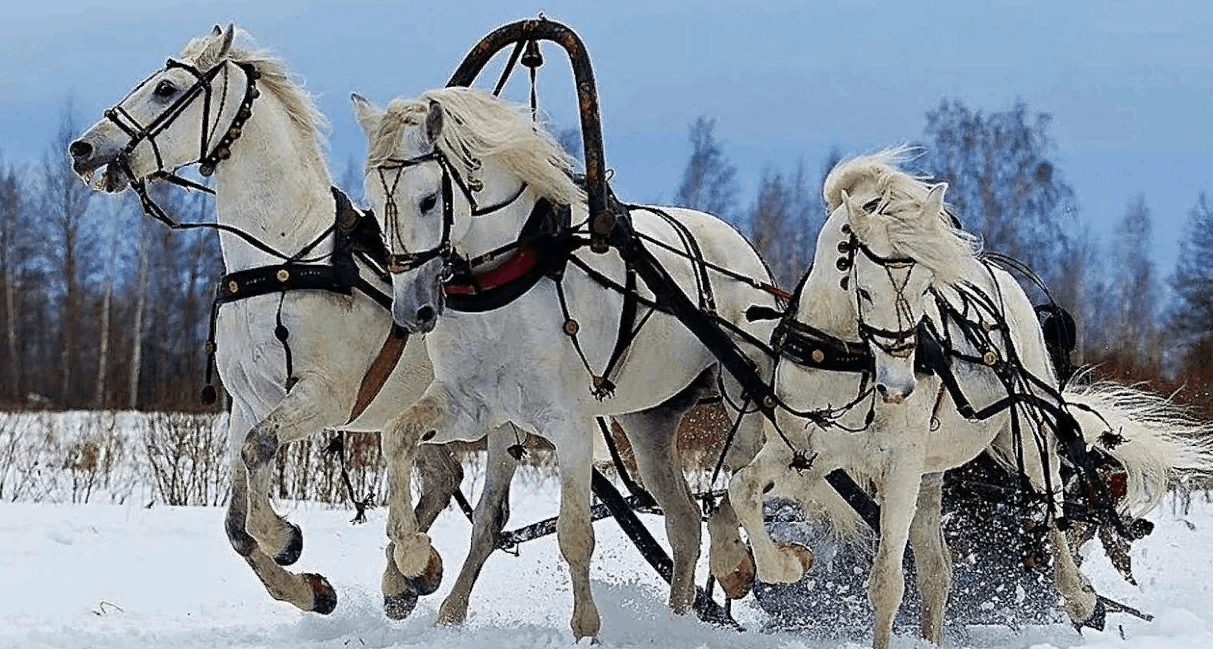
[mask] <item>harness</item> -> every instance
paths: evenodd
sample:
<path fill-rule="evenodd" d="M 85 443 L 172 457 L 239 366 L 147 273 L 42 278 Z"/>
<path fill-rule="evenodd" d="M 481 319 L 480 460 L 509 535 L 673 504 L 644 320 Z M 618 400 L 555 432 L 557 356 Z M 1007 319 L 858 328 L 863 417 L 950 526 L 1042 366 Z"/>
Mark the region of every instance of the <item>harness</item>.
<path fill-rule="evenodd" d="M 330 263 L 302 263 L 288 259 L 283 263 L 247 269 L 224 275 L 216 284 L 206 348 L 208 356 L 203 401 L 212 404 L 216 395 L 212 382 L 216 348 L 215 335 L 218 314 L 221 305 L 253 297 L 278 293 L 280 297 L 276 318 L 275 336 L 283 346 L 285 358 L 285 386 L 289 392 L 298 378 L 294 376 L 289 330 L 282 321 L 282 307 L 287 291 L 321 290 L 349 296 L 355 289 L 369 297 L 386 310 L 390 310 L 392 297 L 361 276 L 357 263 L 361 260 L 383 283 L 389 280 L 382 268 L 386 255 L 379 246 L 379 227 L 372 215 L 355 209 L 345 194 L 333 186 L 332 191 L 336 205 L 334 224 L 321 237 L 333 232 L 333 252 L 328 257 Z M 407 332 L 394 325 L 379 354 L 363 379 L 349 421 L 356 419 L 372 401 L 396 365 L 408 340 Z M 295 256 L 305 254 L 321 239 L 317 239 Z"/>
<path fill-rule="evenodd" d="M 912 350 L 915 354 L 915 372 L 938 375 L 942 386 L 935 405 L 937 414 L 945 392 L 951 397 L 961 417 L 981 422 L 1009 410 L 1015 448 L 1022 506 L 1034 501 L 1043 503 L 1049 516 L 1065 528 L 1065 513 L 1057 511 L 1052 494 L 1058 492 L 1051 483 L 1047 442 L 1042 433 L 1047 428 L 1053 431 L 1070 460 L 1078 467 L 1094 495 L 1096 518 L 1112 525 L 1122 536 L 1133 538 L 1116 511 L 1104 480 L 1069 408 L 1086 406 L 1066 403 L 1061 393 L 1025 368 L 1012 343 L 1000 297 L 997 301 L 971 283 L 958 290 L 963 305 L 958 308 L 933 287 L 933 295 L 941 320 L 938 326 L 924 317 L 911 328 L 888 331 L 865 324 L 858 308 L 857 337 L 890 353 Z M 864 430 L 873 421 L 870 409 L 861 429 L 843 427 L 837 420 L 869 395 L 865 388 L 873 374 L 875 360 L 866 344 L 843 340 L 796 319 L 796 308 L 807 277 L 806 273 L 772 335 L 772 348 L 785 360 L 806 368 L 861 375 L 857 398 L 843 407 L 799 411 L 780 401 L 779 406 L 822 427 L 835 426 L 854 433 Z M 984 408 L 974 409 L 955 376 L 952 365 L 957 362 L 989 368 L 1004 386 L 1007 396 Z M 840 282 L 845 290 L 851 280 L 855 252 L 860 251 L 887 270 L 912 264 L 912 260 L 877 256 L 853 235 L 840 244 L 836 267 L 847 274 Z M 1043 468 L 1046 494 L 1036 494 L 1028 482 L 1024 466 L 1025 443 L 1022 417 L 1029 417 L 1035 424 L 1033 440 Z M 953 330 L 974 349 L 976 354 L 959 351 Z M 912 322 L 908 309 L 898 305 L 899 322 Z M 1000 357 L 994 336 L 1000 336 L 1006 358 Z M 759 310 L 750 316 L 755 319 L 772 315 Z M 988 260 L 982 260 L 993 279 Z M 1050 348 L 1050 354 L 1057 357 L 1061 352 Z M 1047 312 L 1064 312 L 1055 306 Z M 890 281 L 897 285 L 890 272 Z"/>

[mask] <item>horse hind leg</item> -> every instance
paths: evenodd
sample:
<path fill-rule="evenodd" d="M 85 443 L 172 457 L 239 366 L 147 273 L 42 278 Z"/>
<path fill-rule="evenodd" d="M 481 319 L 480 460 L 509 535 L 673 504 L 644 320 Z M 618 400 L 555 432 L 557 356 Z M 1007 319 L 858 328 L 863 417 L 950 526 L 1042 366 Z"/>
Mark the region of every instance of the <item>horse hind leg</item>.
<path fill-rule="evenodd" d="M 953 567 L 950 553 L 943 538 L 941 522 L 942 487 L 942 474 L 931 474 L 923 477 L 918 498 L 917 510 L 910 527 L 909 542 L 914 554 L 918 586 L 923 598 L 922 623 L 922 637 L 935 645 L 941 644 L 948 594 L 953 576 Z"/>
<path fill-rule="evenodd" d="M 416 461 L 421 493 L 414 511 L 419 530 L 428 531 L 437 517 L 448 505 L 455 492 L 459 489 L 463 476 L 463 469 L 450 444 L 423 444 L 418 448 Z"/>
<path fill-rule="evenodd" d="M 690 404 L 676 403 L 617 417 L 624 429 L 632 446 L 642 481 L 664 512 L 665 525 L 672 552 L 673 568 L 670 583 L 669 607 L 677 614 L 684 614 L 690 610 L 695 598 L 694 572 L 699 557 L 702 527 L 700 510 L 694 501 L 682 470 L 676 442 L 679 423 Z"/>
<path fill-rule="evenodd" d="M 473 515 L 473 528 L 468 554 L 451 591 L 440 607 L 438 617 L 438 624 L 449 625 L 461 624 L 466 618 L 471 592 L 485 563 L 497 546 L 497 539 L 509 517 L 509 487 L 518 464 L 506 449 L 517 440 L 510 427 L 503 427 L 489 435 L 486 468 L 485 483 Z"/>

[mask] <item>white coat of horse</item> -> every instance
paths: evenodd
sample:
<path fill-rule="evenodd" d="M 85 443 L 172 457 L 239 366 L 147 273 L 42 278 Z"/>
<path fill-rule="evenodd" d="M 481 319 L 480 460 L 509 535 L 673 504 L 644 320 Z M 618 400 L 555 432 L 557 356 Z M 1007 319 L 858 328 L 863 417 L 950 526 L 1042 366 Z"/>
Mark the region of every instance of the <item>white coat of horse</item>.
<path fill-rule="evenodd" d="M 647 316 L 617 368 L 614 395 L 600 400 L 591 393 L 591 372 L 602 372 L 616 342 L 624 297 L 594 280 L 572 262 L 563 273 L 563 297 L 548 276 L 511 303 L 485 312 L 457 312 L 445 307 L 443 285 L 452 253 L 471 258 L 515 241 L 538 199 L 572 207 L 572 224 L 585 226 L 584 196 L 572 181 L 568 159 L 551 137 L 514 106 L 475 89 L 451 88 L 426 92 L 416 101 L 393 100 L 384 111 L 355 96 L 354 110 L 369 140 L 367 196 L 383 222 L 391 253 L 407 261 L 394 277 L 393 313 L 397 323 L 425 336 L 436 378 L 421 399 L 385 430 L 384 447 L 392 472 L 388 534 L 395 547 L 394 561 L 405 576 L 422 574 L 434 551 L 413 518 L 407 472 L 419 444 L 480 437 L 485 427 L 509 422 L 548 439 L 556 446 L 562 483 L 557 540 L 572 577 L 574 605 L 571 627 L 576 638 L 597 636 L 600 622 L 590 589 L 589 564 L 595 541 L 589 515 L 593 418 L 617 414 L 637 452 L 642 478 L 664 509 L 675 565 L 669 604 L 677 611 L 687 611 L 694 598 L 693 571 L 699 551 L 700 514 L 688 491 L 675 454 L 675 413 L 647 417 L 717 362 L 704 346 L 677 320 L 657 310 Z M 719 219 L 691 210 L 666 208 L 669 214 L 688 228 L 708 261 L 769 282 L 769 272 L 741 235 Z M 751 566 L 727 501 L 710 521 L 713 573 L 724 582 Z M 763 340 L 770 334 L 769 324 L 745 322 L 744 311 L 754 303 L 773 305 L 775 299 L 709 270 L 718 314 Z M 651 210 L 633 209 L 634 229 L 677 249 L 684 245 L 675 226 Z M 651 250 L 689 295 L 697 291 L 695 269 L 685 258 L 655 246 Z M 625 268 L 617 252 L 599 255 L 580 250 L 575 253 L 589 268 L 623 285 Z M 734 450 L 749 459 L 760 433 L 756 416 L 744 420 Z M 471 216 L 474 206 L 494 206 L 487 215 Z M 449 207 L 444 199 L 443 183 L 454 184 Z M 444 224 L 444 209 L 449 209 L 453 220 Z M 652 293 L 640 286 L 641 296 L 652 300 Z"/>
<path fill-rule="evenodd" d="M 1138 515 L 1154 506 L 1178 472 L 1208 472 L 1213 465 L 1207 442 L 1197 441 L 1210 428 L 1179 415 L 1160 399 L 1124 386 L 1067 386 L 1060 392 L 1033 307 L 1015 278 L 980 255 L 972 237 L 956 229 L 943 207 L 944 183 L 932 187 L 895 167 L 904 151 L 894 150 L 841 163 L 829 175 L 822 191 L 832 211 L 819 235 L 814 264 L 797 295 L 792 318 L 815 329 L 811 343 L 827 357 L 866 346 L 875 364 L 868 377 L 782 360 L 776 366 L 779 429 L 815 459 L 811 471 L 789 472 L 790 451 L 768 424 L 766 444 L 751 465 L 735 474 L 730 487 L 734 506 L 749 535 L 761 581 L 798 581 L 804 572 L 797 556 L 773 545 L 761 522 L 762 495 L 768 487 L 816 505 L 854 529 L 855 515 L 813 488 L 828 472 L 841 467 L 874 488 L 880 506 L 879 541 L 868 591 L 874 611 L 874 647 L 889 647 L 893 620 L 904 593 L 902 558 L 907 541 L 913 549 L 923 601 L 923 637 L 938 644 L 953 570 L 940 528 L 942 473 L 988 450 L 1016 474 L 1016 442 L 1011 419 L 1016 416 L 1022 436 L 1024 470 L 1034 490 L 1063 510 L 1056 437 L 1046 421 L 1057 418 L 1023 400 L 984 419 L 966 418 L 939 376 L 916 374 L 917 325 L 925 320 L 939 333 L 950 369 L 970 406 L 978 411 L 1011 394 L 1040 396 L 1075 417 L 1087 442 L 1114 457 L 1127 470 L 1129 492 L 1121 507 Z M 1096 614 L 1097 596 L 1074 562 L 1064 534 L 1050 519 L 1049 537 L 1054 553 L 1057 582 L 1068 615 L 1078 624 Z M 1110 429 L 1128 441 L 1106 446 L 1095 441 Z"/>
<path fill-rule="evenodd" d="M 220 307 L 216 327 L 216 366 L 232 399 L 229 435 L 233 482 L 225 529 L 235 550 L 244 557 L 272 596 L 306 610 L 328 613 L 336 604 L 336 595 L 323 576 L 284 571 L 302 553 L 302 531 L 275 513 L 268 498 L 273 459 L 278 447 L 330 427 L 374 432 L 422 394 L 433 373 L 422 341 L 411 341 L 378 396 L 356 421 L 346 426 L 361 382 L 392 327 L 387 311 L 357 289 L 349 296 L 321 290 L 301 290 L 237 300 Z M 251 104 L 252 116 L 240 121 L 238 137 L 225 141 L 231 155 L 214 166 L 217 222 L 236 227 L 290 256 L 334 225 L 335 205 L 319 132 L 326 121 L 280 60 L 242 43 L 234 26 L 190 40 L 177 61 L 148 77 L 114 108 L 116 117 L 100 120 L 69 146 L 75 169 L 88 183 L 101 168 L 96 187 L 114 192 L 127 188 L 127 168 L 137 180 L 192 164 L 218 149 L 254 84 L 259 94 Z M 451 456 L 437 447 L 426 459 L 419 515 L 427 528 L 457 487 L 463 472 Z M 256 248 L 229 232 L 219 233 L 225 270 L 229 272 L 281 263 L 281 259 Z M 279 312 L 289 332 L 294 374 L 287 376 L 284 346 L 274 335 Z M 384 578 L 384 591 L 407 594 L 411 585 L 390 567 Z M 330 235 L 307 255 L 324 259 L 333 249 Z M 506 484 L 513 466 L 491 461 L 489 467 L 501 467 Z M 247 71 L 254 70 L 260 77 L 250 81 Z M 376 281 L 364 266 L 361 275 Z M 209 76 L 209 94 L 201 81 Z"/>

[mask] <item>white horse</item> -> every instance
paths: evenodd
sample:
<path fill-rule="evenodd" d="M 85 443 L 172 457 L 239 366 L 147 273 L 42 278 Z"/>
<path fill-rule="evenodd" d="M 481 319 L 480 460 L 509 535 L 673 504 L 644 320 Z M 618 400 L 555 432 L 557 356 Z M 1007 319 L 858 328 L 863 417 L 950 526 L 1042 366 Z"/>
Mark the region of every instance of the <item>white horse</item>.
<path fill-rule="evenodd" d="M 574 606 L 571 627 L 576 638 L 596 636 L 600 625 L 588 578 L 594 539 L 590 518 L 591 435 L 594 417 L 618 414 L 637 452 L 642 478 L 663 507 L 675 565 L 669 604 L 677 611 L 687 611 L 694 598 L 693 572 L 699 549 L 700 515 L 678 466 L 674 441 L 676 414 L 659 408 L 716 363 L 715 359 L 680 322 L 660 311 L 641 306 L 636 335 L 609 376 L 602 377 L 619 337 L 624 296 L 600 282 L 626 286 L 628 274 L 618 253 L 598 255 L 579 250 L 510 303 L 480 312 L 456 311 L 448 304 L 453 288 L 442 288 L 453 265 L 516 242 L 540 200 L 572 208 L 571 222 L 585 233 L 586 210 L 583 193 L 572 181 L 568 159 L 550 135 L 532 123 L 518 107 L 472 89 L 431 90 L 415 101 L 394 100 L 384 112 L 355 95 L 354 110 L 370 142 L 366 195 L 383 219 L 395 266 L 393 315 L 398 324 L 425 335 L 436 378 L 423 397 L 384 431 L 384 446 L 392 470 L 388 533 L 396 549 L 394 560 L 403 575 L 421 574 L 433 550 L 413 518 L 407 472 L 419 444 L 479 437 L 481 431 L 508 421 L 555 443 L 562 481 L 557 541 L 572 575 Z M 631 211 L 636 231 L 660 243 L 645 243 L 688 295 L 707 280 L 720 317 L 765 340 L 771 326 L 746 322 L 743 312 L 755 302 L 772 306 L 775 299 L 670 251 L 685 249 L 687 236 L 694 238 L 705 260 L 769 282 L 769 272 L 745 240 L 724 222 L 703 213 L 672 208 L 659 211 L 642 208 Z M 727 501 L 710 523 L 713 574 L 734 584 L 750 564 Z M 489 283 L 494 274 L 518 275 L 529 265 L 526 246 L 500 253 L 493 262 L 474 269 L 473 277 L 455 278 L 466 287 Z M 761 431 L 754 416 L 742 422 L 734 452 L 749 459 Z M 653 293 L 640 286 L 641 303 L 652 301 Z M 764 358 L 758 372 L 770 369 Z M 602 388 L 614 383 L 610 397 Z"/>
<path fill-rule="evenodd" d="M 278 59 L 236 41 L 237 29 L 216 27 L 210 34 L 190 40 L 179 58 L 141 83 L 110 113 L 69 146 L 75 169 L 88 183 L 103 166 L 97 188 L 120 192 L 129 182 L 203 161 L 214 173 L 218 223 L 242 230 L 287 257 L 317 242 L 305 256 L 324 261 L 332 252 L 336 204 L 319 134 L 325 120 Z M 374 432 L 421 395 L 433 376 L 424 344 L 410 341 L 376 399 L 348 426 L 362 379 L 383 346 L 392 324 L 387 311 L 361 291 L 344 294 L 323 290 L 294 290 L 229 302 L 219 309 L 216 325 L 216 366 L 233 400 L 229 433 L 233 483 L 225 529 L 234 548 L 249 564 L 272 596 L 306 610 L 328 613 L 336 606 L 336 595 L 323 576 L 284 571 L 302 553 L 302 532 L 273 511 L 268 495 L 273 459 L 278 447 L 330 427 Z M 426 457 L 418 515 L 426 528 L 456 490 L 463 471 L 448 453 L 437 448 Z M 219 236 L 227 273 L 284 263 L 282 259 L 225 230 Z M 396 597 L 397 609 L 415 601 L 416 592 L 437 585 L 406 581 L 390 566 L 384 577 L 385 593 Z M 287 327 L 291 374 L 287 375 L 286 347 L 274 334 L 279 323 Z M 508 483 L 512 465 L 496 461 L 490 474 Z M 360 267 L 361 277 L 377 282 L 365 266 Z"/>
<path fill-rule="evenodd" d="M 1070 619 L 1081 624 L 1100 614 L 1095 593 L 1078 569 L 1058 523 L 1062 502 L 1057 429 L 1067 413 L 1075 418 L 1086 441 L 1114 457 L 1127 471 L 1129 492 L 1121 507 L 1138 515 L 1154 506 L 1178 471 L 1208 471 L 1213 465 L 1207 442 L 1195 441 L 1210 428 L 1179 416 L 1161 400 L 1124 386 L 1067 386 L 1060 392 L 1032 305 L 1015 278 L 979 253 L 972 237 L 955 228 L 942 203 L 946 184 L 930 186 L 895 167 L 904 151 L 894 150 L 841 163 L 827 177 L 823 194 L 832 211 L 819 236 L 813 267 L 801 285 L 786 323 L 792 343 L 784 346 L 799 362 L 781 359 L 776 368 L 776 392 L 782 406 L 754 463 L 736 473 L 730 486 L 733 503 L 753 545 L 759 580 L 775 582 L 798 581 L 804 571 L 797 556 L 773 545 L 761 522 L 762 491 L 777 482 L 776 491 L 813 501 L 854 529 L 855 514 L 807 490 L 835 468 L 844 468 L 874 487 L 880 504 L 879 541 L 868 591 L 874 612 L 874 647 L 889 647 L 893 619 L 904 592 L 902 559 L 907 541 L 913 549 L 924 603 L 922 633 L 930 642 L 940 642 L 952 565 L 940 530 L 942 472 L 966 463 L 987 448 L 1016 475 L 1017 451 L 1022 450 L 1023 471 L 1048 512 L 1058 588 Z M 925 375 L 915 372 L 921 322 L 941 341 L 944 362 Z M 792 453 L 779 434 L 815 458 L 811 469 L 798 474 L 787 470 Z M 980 411 L 1009 396 L 1014 401 L 1009 408 Z M 959 389 L 950 389 L 942 378 L 950 373 Z M 850 369 L 839 372 L 839 360 L 850 362 Z"/>

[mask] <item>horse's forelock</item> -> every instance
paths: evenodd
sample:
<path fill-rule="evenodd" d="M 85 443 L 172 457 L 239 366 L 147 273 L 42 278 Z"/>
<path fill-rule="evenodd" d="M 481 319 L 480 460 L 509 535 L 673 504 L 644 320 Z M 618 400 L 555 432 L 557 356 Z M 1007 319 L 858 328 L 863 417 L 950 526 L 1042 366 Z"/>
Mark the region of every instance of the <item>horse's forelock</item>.
<path fill-rule="evenodd" d="M 394 100 L 389 104 L 370 145 L 368 162 L 372 167 L 396 155 L 405 127 L 423 124 L 431 101 L 441 106 L 444 117 L 442 130 L 437 144 L 442 153 L 468 177 L 477 175 L 482 162 L 490 161 L 515 174 L 542 196 L 559 204 L 573 204 L 584 200 L 584 195 L 568 175 L 573 163 L 548 132 L 532 122 L 525 107 L 501 100 L 482 90 L 455 87 L 427 91 L 417 100 Z"/>
<path fill-rule="evenodd" d="M 838 163 L 828 176 L 823 189 L 823 196 L 832 210 L 842 204 L 842 191 L 850 193 L 865 183 L 871 183 L 884 202 L 881 215 L 859 215 L 859 220 L 852 219 L 856 235 L 867 244 L 877 238 L 884 239 L 890 245 L 895 256 L 908 256 L 929 268 L 940 282 L 951 284 L 971 274 L 980 248 L 977 238 L 954 227 L 948 214 L 942 211 L 934 218 L 923 218 L 921 213 L 931 187 L 925 178 L 917 177 L 902 171 L 898 166 L 912 155 L 913 149 L 902 146 Z"/>

